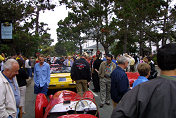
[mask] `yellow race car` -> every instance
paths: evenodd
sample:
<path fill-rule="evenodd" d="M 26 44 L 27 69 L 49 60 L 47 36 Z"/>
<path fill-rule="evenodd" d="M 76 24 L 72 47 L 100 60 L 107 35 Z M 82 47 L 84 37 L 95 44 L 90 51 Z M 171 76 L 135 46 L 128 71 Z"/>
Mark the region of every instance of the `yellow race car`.
<path fill-rule="evenodd" d="M 50 78 L 49 89 L 48 87 L 49 91 L 51 89 L 74 89 L 76 88 L 76 84 L 74 81 L 72 84 L 72 80 L 70 75 L 71 67 L 65 66 L 61 66 L 58 64 L 51 64 L 50 68 L 51 72 L 50 70 L 51 75 L 50 73 Z"/>

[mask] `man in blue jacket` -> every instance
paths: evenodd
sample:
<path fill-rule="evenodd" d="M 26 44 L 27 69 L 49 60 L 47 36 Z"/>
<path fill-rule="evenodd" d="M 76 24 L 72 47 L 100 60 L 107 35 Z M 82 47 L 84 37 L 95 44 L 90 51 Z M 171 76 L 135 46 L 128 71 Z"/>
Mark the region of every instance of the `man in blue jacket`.
<path fill-rule="evenodd" d="M 39 63 L 36 63 L 34 69 L 34 93 L 36 94 L 41 93 L 45 93 L 43 94 L 47 95 L 48 88 L 50 81 L 50 67 L 48 63 L 44 62 L 44 57 L 45 56 L 41 55 L 39 57 Z"/>
<path fill-rule="evenodd" d="M 122 56 L 118 58 L 118 65 L 115 70 L 111 73 L 111 97 L 113 104 L 113 108 L 115 108 L 117 104 L 121 99 L 125 93 L 129 90 L 129 81 L 125 72 L 124 69 L 126 69 L 128 65 L 128 61 L 126 57 Z"/>

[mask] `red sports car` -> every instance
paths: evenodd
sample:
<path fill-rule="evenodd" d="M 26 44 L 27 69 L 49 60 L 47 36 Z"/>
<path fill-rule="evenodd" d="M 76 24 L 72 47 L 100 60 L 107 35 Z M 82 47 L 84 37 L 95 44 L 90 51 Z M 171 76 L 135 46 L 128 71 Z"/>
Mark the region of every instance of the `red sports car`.
<path fill-rule="evenodd" d="M 47 97 L 43 94 L 41 93 L 37 95 L 35 105 L 35 118 L 99 118 L 99 114 L 97 105 L 95 102 L 94 96 L 92 92 L 90 91 L 85 92 L 82 98 L 79 94 L 78 94 L 74 92 L 66 90 L 62 90 L 64 91 L 59 91 L 54 94 L 49 96 L 49 101 L 48 103 Z"/>
<path fill-rule="evenodd" d="M 137 80 L 139 76 L 140 76 L 138 72 L 126 72 L 127 76 L 129 80 L 130 87 L 132 87 L 135 80 Z"/>

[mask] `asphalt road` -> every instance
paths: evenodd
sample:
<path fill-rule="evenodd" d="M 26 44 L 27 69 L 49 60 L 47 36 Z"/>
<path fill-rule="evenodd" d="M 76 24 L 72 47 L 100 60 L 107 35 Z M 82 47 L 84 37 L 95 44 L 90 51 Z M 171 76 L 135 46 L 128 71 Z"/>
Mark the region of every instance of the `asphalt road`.
<path fill-rule="evenodd" d="M 35 99 L 36 95 L 34 93 L 34 84 L 33 79 L 30 83 L 29 85 L 29 82 L 26 90 L 26 97 L 25 106 L 26 104 L 25 109 L 26 113 L 24 115 L 23 113 L 23 118 L 35 118 Z"/>
<path fill-rule="evenodd" d="M 102 107 L 104 108 L 99 108 L 100 118 L 110 118 L 113 108 L 112 104 L 112 100 L 110 104 L 111 105 L 106 105 L 106 104 Z M 95 96 L 95 100 L 98 106 L 99 106 L 100 102 L 100 92 L 93 92 L 94 96 Z M 91 92 L 93 88 L 92 83 L 91 82 L 89 89 Z"/>

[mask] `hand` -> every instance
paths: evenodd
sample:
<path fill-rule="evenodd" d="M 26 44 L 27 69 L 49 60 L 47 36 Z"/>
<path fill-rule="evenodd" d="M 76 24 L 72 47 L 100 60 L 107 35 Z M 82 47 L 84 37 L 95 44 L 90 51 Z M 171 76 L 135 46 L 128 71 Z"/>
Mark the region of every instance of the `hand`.
<path fill-rule="evenodd" d="M 98 74 L 98 70 L 96 69 L 95 70 Z"/>

